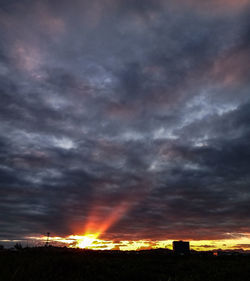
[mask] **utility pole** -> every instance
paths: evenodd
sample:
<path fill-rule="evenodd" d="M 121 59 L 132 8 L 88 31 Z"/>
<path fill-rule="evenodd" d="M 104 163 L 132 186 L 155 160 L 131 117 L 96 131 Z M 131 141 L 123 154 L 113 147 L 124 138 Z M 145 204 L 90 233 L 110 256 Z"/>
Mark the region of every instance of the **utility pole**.
<path fill-rule="evenodd" d="M 49 242 L 50 232 L 47 232 L 47 239 L 45 245 L 45 247 L 48 247 L 49 246 Z"/>

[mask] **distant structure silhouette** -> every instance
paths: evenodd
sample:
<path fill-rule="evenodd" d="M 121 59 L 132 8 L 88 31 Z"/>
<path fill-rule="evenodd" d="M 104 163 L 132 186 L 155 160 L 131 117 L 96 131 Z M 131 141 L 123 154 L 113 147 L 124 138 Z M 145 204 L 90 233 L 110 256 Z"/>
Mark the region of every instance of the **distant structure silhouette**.
<path fill-rule="evenodd" d="M 47 239 L 45 245 L 45 247 L 48 247 L 49 246 L 49 242 L 50 232 L 47 232 Z"/>
<path fill-rule="evenodd" d="M 173 250 L 175 254 L 184 255 L 189 254 L 190 252 L 190 247 L 189 242 L 179 241 L 173 241 Z"/>

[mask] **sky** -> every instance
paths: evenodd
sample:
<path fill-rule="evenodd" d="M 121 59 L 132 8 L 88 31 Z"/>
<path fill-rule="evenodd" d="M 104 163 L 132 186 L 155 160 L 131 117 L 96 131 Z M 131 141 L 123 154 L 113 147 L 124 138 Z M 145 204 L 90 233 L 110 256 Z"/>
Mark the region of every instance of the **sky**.
<path fill-rule="evenodd" d="M 219 243 L 225 247 L 250 248 L 250 25 L 250 0 L 214 0 L 210 1 L 194 0 L 71 0 L 35 1 L 0 0 L 0 243 L 31 239 L 40 239 L 48 232 L 59 239 L 73 239 L 72 246 L 76 245 L 74 237 L 87 234 L 103 241 L 110 241 L 117 246 L 136 241 L 148 241 L 149 245 L 158 245 L 160 241 L 184 240 L 197 241 L 206 248 Z"/>

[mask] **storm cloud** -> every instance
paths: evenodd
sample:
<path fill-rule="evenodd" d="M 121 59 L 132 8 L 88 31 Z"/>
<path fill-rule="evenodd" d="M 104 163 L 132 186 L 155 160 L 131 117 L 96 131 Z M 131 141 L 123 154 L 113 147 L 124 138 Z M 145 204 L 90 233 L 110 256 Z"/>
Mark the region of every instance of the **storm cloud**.
<path fill-rule="evenodd" d="M 152 239 L 219 239 L 250 232 L 249 214 L 250 210 L 250 93 L 250 2 L 216 0 L 207 2 L 201 1 L 106 0 L 102 1 L 4 1 L 0 0 L 0 225 L 0 239 L 21 239 L 50 232 L 62 236 L 83 232 L 86 224 L 90 219 L 98 224 L 122 206 L 123 212 L 105 229 L 104 238 L 121 240 Z"/>

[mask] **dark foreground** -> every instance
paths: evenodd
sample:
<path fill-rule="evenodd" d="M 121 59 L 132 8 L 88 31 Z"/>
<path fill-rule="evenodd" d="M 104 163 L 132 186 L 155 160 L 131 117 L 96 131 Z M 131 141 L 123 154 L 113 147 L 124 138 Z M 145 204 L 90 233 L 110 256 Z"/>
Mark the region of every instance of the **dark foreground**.
<path fill-rule="evenodd" d="M 0 281 L 89 281 L 102 280 L 133 281 L 137 280 L 156 281 L 224 281 L 250 280 L 250 256 L 200 256 L 196 255 L 186 256 L 175 256 L 163 251 L 121 252 L 106 252 L 57 250 L 45 249 L 36 250 L 24 250 L 16 252 L 4 251 L 0 251 Z"/>

